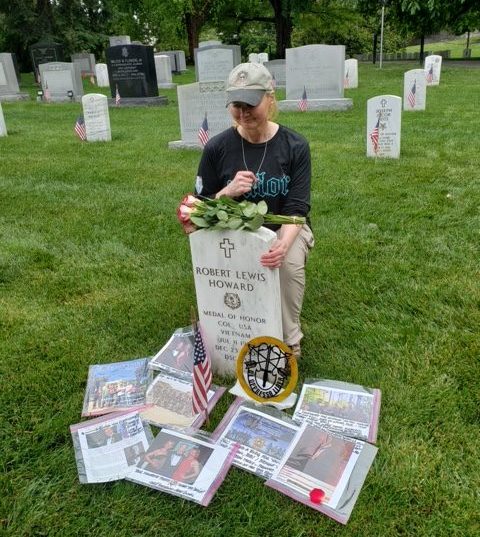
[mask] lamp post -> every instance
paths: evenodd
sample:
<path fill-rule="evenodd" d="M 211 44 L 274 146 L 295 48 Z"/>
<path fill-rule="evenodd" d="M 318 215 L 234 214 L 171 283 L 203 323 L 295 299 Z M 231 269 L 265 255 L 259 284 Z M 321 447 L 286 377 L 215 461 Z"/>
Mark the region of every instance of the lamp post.
<path fill-rule="evenodd" d="M 42 89 L 38 89 L 40 90 L 37 90 L 37 101 L 40 102 L 43 100 L 44 94 L 43 90 Z"/>
<path fill-rule="evenodd" d="M 381 0 L 382 5 L 381 16 L 381 25 L 380 46 L 380 53 L 379 68 L 382 69 L 383 53 L 383 44 L 384 24 L 384 20 L 385 6 L 387 2 L 387 0 Z"/>

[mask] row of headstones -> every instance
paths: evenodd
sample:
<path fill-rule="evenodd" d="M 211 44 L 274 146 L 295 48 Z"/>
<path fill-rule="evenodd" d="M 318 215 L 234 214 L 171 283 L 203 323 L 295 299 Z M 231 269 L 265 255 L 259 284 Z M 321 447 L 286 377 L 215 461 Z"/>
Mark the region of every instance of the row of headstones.
<path fill-rule="evenodd" d="M 386 61 L 411 60 L 420 60 L 420 52 L 398 52 L 396 53 L 388 53 L 382 55 L 382 60 Z M 373 61 L 373 56 L 372 52 L 367 54 L 360 54 L 354 55 L 354 58 L 360 61 Z M 440 55 L 443 58 L 447 59 L 451 57 L 451 50 L 443 50 L 435 53 L 436 55 Z M 431 51 L 424 51 L 424 57 L 435 54 Z M 379 58 L 379 54 L 377 54 L 377 61 Z"/>
<path fill-rule="evenodd" d="M 388 95 L 380 95 L 367 100 L 367 157 L 400 158 L 401 132 L 402 98 L 398 96 Z M 430 55 L 425 60 L 424 69 L 415 69 L 404 72 L 403 111 L 423 111 L 426 107 L 426 87 L 439 85 L 442 61 L 442 57 L 438 55 Z"/>

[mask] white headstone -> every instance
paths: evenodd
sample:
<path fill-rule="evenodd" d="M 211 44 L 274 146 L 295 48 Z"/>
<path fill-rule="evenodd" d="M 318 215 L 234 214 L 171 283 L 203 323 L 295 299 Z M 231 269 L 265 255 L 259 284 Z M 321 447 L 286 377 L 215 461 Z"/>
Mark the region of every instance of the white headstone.
<path fill-rule="evenodd" d="M 0 101 L 9 101 L 30 99 L 29 95 L 24 93 L 20 93 L 19 86 L 12 54 L 8 53 L 0 53 Z"/>
<path fill-rule="evenodd" d="M 212 81 L 226 81 L 231 70 L 240 63 L 241 59 L 240 47 L 237 45 L 215 45 L 194 49 L 195 59 L 195 69 L 197 81 L 201 82 Z"/>
<path fill-rule="evenodd" d="M 5 122 L 2 107 L 0 102 L 0 137 L 7 136 L 7 130 Z"/>
<path fill-rule="evenodd" d="M 358 60 L 354 59 L 346 59 L 345 62 L 345 67 L 344 88 L 347 89 L 358 88 Z"/>
<path fill-rule="evenodd" d="M 111 47 L 114 46 L 124 45 L 129 44 L 131 43 L 130 36 L 126 35 L 122 35 L 124 36 L 110 36 L 109 39 L 109 43 Z"/>
<path fill-rule="evenodd" d="M 107 64 L 103 63 L 99 63 L 97 64 L 96 65 L 96 73 L 97 85 L 100 87 L 108 87 L 111 85 L 109 84 L 108 69 Z"/>
<path fill-rule="evenodd" d="M 86 130 L 87 141 L 91 142 L 102 141 L 111 141 L 111 131 L 108 106 L 108 100 L 106 96 L 102 94 L 87 94 L 82 97 L 83 112 Z"/>
<path fill-rule="evenodd" d="M 404 73 L 403 109 L 406 111 L 412 111 L 425 110 L 426 104 L 426 81 L 425 74 L 423 69 L 413 69 Z"/>
<path fill-rule="evenodd" d="M 208 46 L 216 45 L 220 45 L 222 44 L 220 41 L 216 40 L 209 40 L 205 41 L 199 42 L 199 48 L 202 48 Z"/>
<path fill-rule="evenodd" d="M 250 339 L 260 336 L 271 336 L 282 340 L 281 301 L 278 269 L 270 269 L 260 266 L 260 257 L 276 238 L 276 233 L 263 227 L 256 232 L 238 231 L 221 231 L 201 230 L 190 234 L 190 243 L 199 318 L 206 347 L 212 359 L 212 366 L 215 372 L 221 375 L 234 375 L 236 359 L 241 348 Z"/>
<path fill-rule="evenodd" d="M 199 140 L 198 133 L 206 115 L 207 119 L 209 137 L 212 137 L 226 129 L 232 125 L 232 119 L 225 105 L 226 101 L 225 86 L 224 82 L 204 82 L 177 86 L 178 103 L 181 134 L 181 140 L 177 141 L 169 142 L 168 146 L 172 149 L 192 148 L 201 149 L 202 145 Z"/>
<path fill-rule="evenodd" d="M 268 53 L 264 53 L 264 52 L 258 54 L 258 62 L 263 64 L 264 63 L 269 61 L 269 57 Z"/>
<path fill-rule="evenodd" d="M 385 95 L 370 98 L 367 102 L 367 156 L 371 157 L 394 158 L 400 158 L 401 124 L 401 116 L 402 100 L 399 96 Z"/>
<path fill-rule="evenodd" d="M 300 101 L 307 102 L 306 110 L 345 110 L 351 108 L 353 104 L 351 99 L 344 98 L 344 77 L 345 47 L 341 45 L 308 45 L 286 50 L 286 101 L 279 101 L 279 110 L 299 110 Z"/>
<path fill-rule="evenodd" d="M 45 95 L 49 94 L 51 102 L 66 102 L 79 99 L 83 94 L 83 88 L 80 70 L 76 69 L 73 63 L 63 62 L 52 62 L 39 65 L 42 88 Z M 72 97 L 69 96 L 69 92 L 72 92 Z"/>
<path fill-rule="evenodd" d="M 170 58 L 168 55 L 162 55 L 156 54 L 154 58 L 155 58 L 155 66 L 157 78 L 157 84 L 158 88 L 171 89 L 175 88 L 178 85 L 172 82 L 172 74 Z"/>
<path fill-rule="evenodd" d="M 96 62 L 94 54 L 88 53 L 77 53 L 71 55 L 71 59 L 73 63 L 77 63 L 80 70 L 82 76 L 90 76 L 95 75 L 95 68 Z"/>
<path fill-rule="evenodd" d="M 272 76 L 275 80 L 275 86 L 283 88 L 286 86 L 286 59 L 278 59 L 276 60 L 272 60 L 264 63 L 264 66 L 268 69 Z"/>
<path fill-rule="evenodd" d="M 424 70 L 427 84 L 427 86 L 432 86 L 439 85 L 440 81 L 441 70 L 442 62 L 442 56 L 438 55 L 430 55 L 425 58 L 424 66 Z"/>
<path fill-rule="evenodd" d="M 259 54 L 257 53 L 250 53 L 248 57 L 248 61 L 252 63 L 259 63 Z"/>

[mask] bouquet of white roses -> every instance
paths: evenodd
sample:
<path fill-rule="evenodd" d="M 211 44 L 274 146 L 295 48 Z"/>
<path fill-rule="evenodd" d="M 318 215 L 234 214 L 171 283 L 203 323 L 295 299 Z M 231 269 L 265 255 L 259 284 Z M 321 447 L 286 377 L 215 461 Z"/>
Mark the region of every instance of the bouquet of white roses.
<path fill-rule="evenodd" d="M 205 198 L 199 199 L 189 193 L 182 200 L 177 210 L 177 216 L 186 233 L 190 233 L 198 229 L 223 229 L 255 231 L 264 224 L 294 224 L 301 225 L 305 223 L 305 217 L 269 214 L 267 205 L 264 200 L 257 203 L 245 201 L 238 202 L 226 196 L 222 196 L 216 199 Z"/>

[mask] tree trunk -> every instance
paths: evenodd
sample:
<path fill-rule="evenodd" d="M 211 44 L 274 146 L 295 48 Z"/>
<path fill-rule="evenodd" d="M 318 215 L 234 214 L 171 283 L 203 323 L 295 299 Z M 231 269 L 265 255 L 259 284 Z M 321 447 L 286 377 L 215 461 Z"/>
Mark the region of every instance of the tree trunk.
<path fill-rule="evenodd" d="M 466 48 L 468 51 L 470 44 L 470 30 L 468 30 L 467 33 L 467 41 Z"/>
<path fill-rule="evenodd" d="M 286 49 L 291 47 L 291 37 L 293 26 L 291 16 L 290 0 L 285 1 L 279 0 L 270 0 L 270 2 L 274 11 L 274 16 L 276 32 L 276 52 L 277 58 L 285 59 L 285 53 Z"/>
<path fill-rule="evenodd" d="M 194 49 L 198 47 L 200 31 L 203 24 L 199 17 L 191 13 L 185 13 L 185 21 L 188 40 L 189 56 L 190 61 L 194 63 Z"/>
<path fill-rule="evenodd" d="M 419 59 L 421 65 L 423 64 L 424 58 L 424 48 L 425 36 L 423 33 L 421 36 L 420 48 L 420 52 Z"/>

